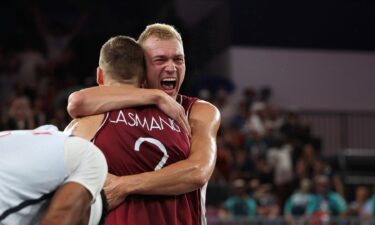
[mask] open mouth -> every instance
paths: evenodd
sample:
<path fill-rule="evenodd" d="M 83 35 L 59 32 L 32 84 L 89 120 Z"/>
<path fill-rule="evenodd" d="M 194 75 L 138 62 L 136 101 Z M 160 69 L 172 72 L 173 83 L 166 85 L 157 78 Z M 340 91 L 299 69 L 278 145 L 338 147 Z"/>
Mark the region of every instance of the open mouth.
<path fill-rule="evenodd" d="M 176 86 L 177 82 L 176 78 L 165 78 L 161 80 L 160 83 L 163 88 L 163 89 L 168 90 L 173 90 Z"/>

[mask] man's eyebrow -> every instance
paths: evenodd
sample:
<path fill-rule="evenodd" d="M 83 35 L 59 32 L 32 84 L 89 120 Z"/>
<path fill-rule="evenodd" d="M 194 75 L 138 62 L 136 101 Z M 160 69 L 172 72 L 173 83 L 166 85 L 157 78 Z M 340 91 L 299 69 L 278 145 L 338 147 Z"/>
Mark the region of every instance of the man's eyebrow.
<path fill-rule="evenodd" d="M 159 58 L 167 58 L 167 56 L 162 54 L 157 54 L 159 55 L 152 56 L 152 59 Z"/>
<path fill-rule="evenodd" d="M 170 57 L 164 54 L 157 54 L 159 55 L 152 56 L 151 60 L 152 59 L 165 59 Z M 171 58 L 182 57 L 184 58 L 186 56 L 183 54 L 175 54 L 171 56 Z"/>

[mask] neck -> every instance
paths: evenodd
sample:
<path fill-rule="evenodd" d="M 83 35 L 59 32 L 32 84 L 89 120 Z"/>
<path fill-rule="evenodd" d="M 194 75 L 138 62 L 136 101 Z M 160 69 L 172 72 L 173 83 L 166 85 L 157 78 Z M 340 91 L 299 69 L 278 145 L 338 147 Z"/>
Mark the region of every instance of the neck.
<path fill-rule="evenodd" d="M 139 82 L 138 82 L 135 80 L 124 80 L 120 82 L 121 81 L 109 80 L 107 81 L 109 82 L 105 82 L 104 85 L 109 86 L 118 86 L 135 87 L 139 87 Z"/>

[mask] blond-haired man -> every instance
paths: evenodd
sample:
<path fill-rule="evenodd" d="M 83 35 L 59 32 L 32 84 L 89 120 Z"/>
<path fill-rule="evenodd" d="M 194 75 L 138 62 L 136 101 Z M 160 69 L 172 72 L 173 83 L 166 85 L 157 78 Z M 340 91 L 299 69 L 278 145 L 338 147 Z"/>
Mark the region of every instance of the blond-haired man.
<path fill-rule="evenodd" d="M 178 122 L 183 130 L 191 131 L 191 144 L 189 154 L 187 158 L 164 167 L 156 171 L 130 176 L 118 177 L 110 176 L 105 189 L 111 207 L 115 206 L 132 194 L 153 195 L 180 195 L 188 192 L 192 208 L 190 212 L 181 211 L 177 215 L 173 215 L 174 220 L 166 224 L 206 224 L 204 206 L 206 185 L 213 171 L 216 159 L 216 137 L 220 122 L 220 114 L 216 107 L 209 103 L 198 99 L 180 95 L 178 93 L 185 76 L 185 57 L 181 36 L 172 26 L 164 24 L 154 24 L 146 27 L 145 31 L 141 34 L 138 41 L 144 50 L 147 70 L 146 86 L 151 89 L 112 87 L 101 87 L 89 88 L 72 94 L 69 99 L 68 110 L 73 117 L 83 116 L 136 105 L 156 105 L 164 112 Z M 153 221 L 157 224 L 161 224 L 160 221 Z M 110 224 L 124 224 L 114 222 Z"/>

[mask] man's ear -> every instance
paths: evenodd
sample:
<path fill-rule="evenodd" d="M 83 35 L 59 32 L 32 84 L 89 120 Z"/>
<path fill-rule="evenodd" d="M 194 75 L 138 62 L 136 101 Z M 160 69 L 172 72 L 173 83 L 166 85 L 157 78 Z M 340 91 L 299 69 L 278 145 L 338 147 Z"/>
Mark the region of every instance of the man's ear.
<path fill-rule="evenodd" d="M 103 73 L 104 73 L 102 69 L 98 66 L 97 69 L 97 75 L 96 73 L 97 77 L 96 76 L 97 80 L 97 84 L 100 85 L 104 85 L 104 80 Z"/>

